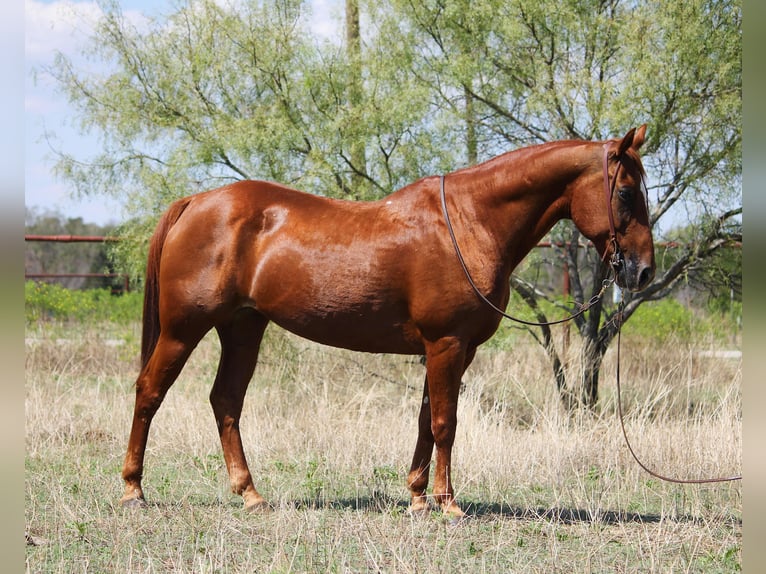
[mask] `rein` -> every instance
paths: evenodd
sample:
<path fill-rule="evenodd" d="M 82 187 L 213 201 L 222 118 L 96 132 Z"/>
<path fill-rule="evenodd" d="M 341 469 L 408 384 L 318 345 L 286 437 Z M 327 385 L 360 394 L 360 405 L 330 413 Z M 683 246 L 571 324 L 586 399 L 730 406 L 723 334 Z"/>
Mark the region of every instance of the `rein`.
<path fill-rule="evenodd" d="M 609 286 L 614 282 L 614 278 L 604 280 L 600 291 L 594 296 L 575 313 L 563 319 L 546 322 L 536 322 L 524 320 L 510 315 L 498 307 L 483 294 L 475 283 L 459 248 L 448 211 L 445 190 L 445 175 L 440 175 L 440 197 L 443 215 L 455 252 L 467 279 L 477 296 L 492 309 L 503 317 L 518 323 L 530 326 L 549 326 L 565 323 L 579 317 L 599 301 Z M 622 314 L 625 303 L 621 302 L 618 314 L 616 383 L 617 397 L 617 407 L 622 433 L 630 454 L 639 466 L 650 475 L 663 481 L 680 484 L 703 484 L 735 481 L 742 479 L 742 475 L 716 478 L 690 479 L 682 479 L 664 476 L 650 469 L 639 459 L 630 442 L 625 426 L 621 395 L 620 361 Z M 624 263 L 624 257 L 619 247 L 611 204 L 612 196 L 622 162 L 618 159 L 617 169 L 611 182 L 608 171 L 608 149 L 605 143 L 603 157 L 604 189 L 610 232 L 610 242 L 612 246 L 612 252 L 609 263 L 614 275 Z"/>

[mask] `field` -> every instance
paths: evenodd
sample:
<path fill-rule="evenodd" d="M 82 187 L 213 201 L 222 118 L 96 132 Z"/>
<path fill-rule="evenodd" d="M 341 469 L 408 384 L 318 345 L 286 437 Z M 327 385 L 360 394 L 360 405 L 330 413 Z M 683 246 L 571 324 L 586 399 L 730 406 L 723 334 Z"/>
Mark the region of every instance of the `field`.
<path fill-rule="evenodd" d="M 410 516 L 405 479 L 415 442 L 416 422 L 424 371 L 417 357 L 356 354 L 311 344 L 270 326 L 246 401 L 242 424 L 243 440 L 257 488 L 275 507 L 270 514 L 245 513 L 240 498 L 231 494 L 208 396 L 217 365 L 217 339 L 209 335 L 195 352 L 156 417 L 149 438 L 144 487 L 150 507 L 126 512 L 116 504 L 123 491 L 120 473 L 130 423 L 139 344 L 137 327 L 39 322 L 28 327 L 26 350 L 26 451 L 25 466 L 26 568 L 28 572 L 659 572 L 732 572 L 741 569 L 742 484 L 674 485 L 650 477 L 629 457 L 615 413 L 614 348 L 605 359 L 598 412 L 569 415 L 560 407 L 544 354 L 524 336 L 482 349 L 464 378 L 452 477 L 469 518 L 455 526 L 436 511 L 426 518 Z M 670 340 L 654 345 L 637 336 L 625 336 L 622 353 L 623 402 L 633 445 L 650 467 L 669 475 L 699 477 L 739 473 L 741 461 L 741 361 L 711 354 L 711 342 Z"/>

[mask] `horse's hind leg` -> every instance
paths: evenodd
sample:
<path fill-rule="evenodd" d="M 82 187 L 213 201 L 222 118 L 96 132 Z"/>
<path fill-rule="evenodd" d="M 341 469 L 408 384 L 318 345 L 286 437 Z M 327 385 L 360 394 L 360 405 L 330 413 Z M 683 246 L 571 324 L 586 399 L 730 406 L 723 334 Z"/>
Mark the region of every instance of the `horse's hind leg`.
<path fill-rule="evenodd" d="M 126 507 L 146 505 L 141 485 L 144 463 L 144 457 L 150 425 L 167 392 L 172 385 L 201 336 L 197 337 L 192 340 L 182 340 L 161 334 L 149 360 L 142 369 L 136 383 L 136 395 L 133 419 L 122 475 L 125 482 L 125 491 L 120 503 Z"/>
<path fill-rule="evenodd" d="M 210 395 L 210 400 L 214 413 L 233 492 L 242 496 L 246 508 L 255 510 L 268 507 L 266 501 L 255 489 L 243 449 L 239 425 L 245 394 L 256 364 L 259 348 L 268 320 L 252 309 L 242 309 L 235 314 L 232 321 L 217 328 L 221 343 L 221 357 L 215 382 Z"/>

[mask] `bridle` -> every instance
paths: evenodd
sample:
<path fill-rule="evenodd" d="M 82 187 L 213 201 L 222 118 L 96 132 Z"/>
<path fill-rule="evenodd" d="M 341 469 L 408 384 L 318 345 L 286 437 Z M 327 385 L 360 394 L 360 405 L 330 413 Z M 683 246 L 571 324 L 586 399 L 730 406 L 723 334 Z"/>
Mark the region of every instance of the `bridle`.
<path fill-rule="evenodd" d="M 620 362 L 622 317 L 625 301 L 621 299 L 615 319 L 617 323 L 617 354 L 616 373 L 617 407 L 622 433 L 629 451 L 633 458 L 644 471 L 661 480 L 679 484 L 700 484 L 726 482 L 741 480 L 743 476 L 739 475 L 725 477 L 694 479 L 681 479 L 662 475 L 648 468 L 639 458 L 634 451 L 627 434 L 622 408 L 621 393 Z M 603 158 L 604 180 L 604 187 L 610 231 L 610 240 L 612 247 L 612 252 L 609 263 L 615 275 L 624 263 L 624 258 L 617 241 L 614 219 L 611 203 L 619 171 L 622 166 L 622 161 L 617 157 L 618 162 L 614 177 L 610 182 L 608 175 L 608 147 L 605 143 Z M 643 173 L 641 173 L 642 184 L 644 189 L 647 189 L 643 183 Z M 648 197 L 644 198 L 648 201 Z"/>
<path fill-rule="evenodd" d="M 448 211 L 445 190 L 445 175 L 440 175 L 440 197 L 443 215 L 455 252 L 467 279 L 479 299 L 500 315 L 515 322 L 530 326 L 548 326 L 565 323 L 579 317 L 599 301 L 609 286 L 614 282 L 614 278 L 605 279 L 599 292 L 584 305 L 580 304 L 580 309 L 573 314 L 563 319 L 546 322 L 536 322 L 524 320 L 510 315 L 490 301 L 478 288 L 469 271 L 458 245 Z M 742 475 L 716 478 L 688 479 L 681 479 L 665 476 L 650 469 L 637 456 L 627 435 L 621 401 L 620 358 L 622 316 L 625 302 L 621 299 L 615 319 L 617 326 L 617 360 L 616 373 L 617 409 L 623 436 L 630 453 L 639 466 L 647 473 L 663 481 L 681 484 L 701 484 L 742 480 Z M 610 242 L 613 251 L 609 257 L 609 266 L 615 278 L 624 263 L 624 256 L 618 244 L 612 206 L 612 201 L 614 190 L 622 164 L 621 155 L 616 155 L 617 167 L 613 178 L 609 177 L 608 165 L 609 155 L 608 144 L 604 144 L 603 162 L 604 182 L 604 193 L 609 224 Z M 646 188 L 641 172 L 642 185 L 645 193 Z M 648 196 L 645 197 L 648 209 Z"/>
<path fill-rule="evenodd" d="M 608 150 L 608 144 L 604 144 L 603 149 L 604 150 L 603 157 L 604 187 L 606 206 L 608 217 L 610 237 L 609 239 L 612 249 L 609 264 L 615 275 L 624 264 L 624 256 L 619 246 L 617 238 L 612 205 L 612 199 L 614 192 L 620 169 L 622 166 L 621 156 L 617 155 L 617 165 L 614 176 L 611 181 L 608 172 L 608 161 L 609 157 Z"/>

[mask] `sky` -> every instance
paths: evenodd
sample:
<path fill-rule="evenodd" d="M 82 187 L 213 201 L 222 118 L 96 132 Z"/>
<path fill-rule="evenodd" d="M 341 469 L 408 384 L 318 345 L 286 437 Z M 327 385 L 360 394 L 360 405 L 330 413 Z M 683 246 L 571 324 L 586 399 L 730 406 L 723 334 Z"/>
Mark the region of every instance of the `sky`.
<path fill-rule="evenodd" d="M 72 58 L 75 63 L 86 65 L 79 53 L 92 30 L 92 24 L 101 12 L 95 1 L 74 0 L 24 0 L 25 59 L 24 82 L 24 121 L 25 151 L 24 164 L 25 186 L 25 206 L 36 211 L 55 211 L 67 217 L 81 217 L 85 222 L 102 225 L 122 222 L 124 215 L 118 203 L 104 196 L 76 199 L 71 184 L 54 176 L 55 150 L 62 149 L 84 159 L 97 154 L 99 142 L 95 134 L 83 134 L 76 128 L 77 118 L 65 97 L 58 93 L 55 84 L 44 72 L 45 67 L 51 64 L 56 53 L 60 52 Z M 312 30 L 326 37 L 338 36 L 338 20 L 342 0 L 312 0 Z M 159 0 L 119 0 L 125 17 L 139 22 L 144 15 L 158 15 L 170 10 L 173 2 Z M 45 134 L 54 134 L 55 138 L 51 140 Z"/>

